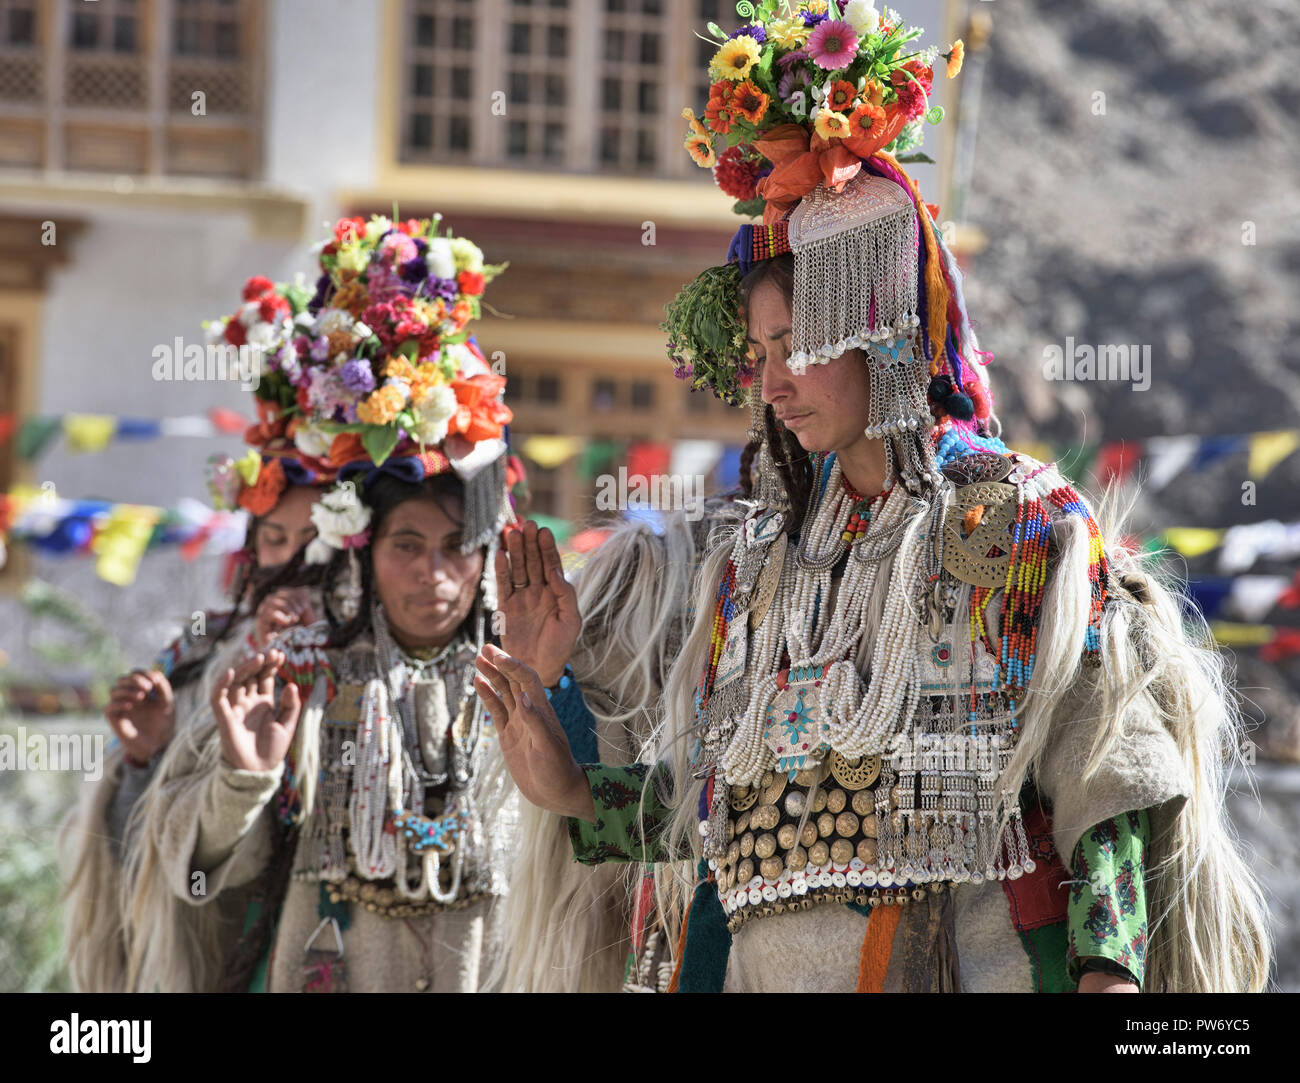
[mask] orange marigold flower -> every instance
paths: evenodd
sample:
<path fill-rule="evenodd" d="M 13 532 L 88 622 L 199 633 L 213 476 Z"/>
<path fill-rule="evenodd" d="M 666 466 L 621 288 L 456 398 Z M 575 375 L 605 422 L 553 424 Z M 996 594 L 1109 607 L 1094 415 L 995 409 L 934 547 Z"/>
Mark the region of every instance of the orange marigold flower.
<path fill-rule="evenodd" d="M 369 295 L 367 286 L 354 276 L 351 280 L 345 282 L 335 293 L 330 300 L 330 306 L 347 311 L 355 319 L 360 319 L 362 313 L 369 304 Z"/>
<path fill-rule="evenodd" d="M 401 355 L 395 355 L 388 358 L 382 370 L 385 377 L 403 380 L 409 383 L 415 379 L 416 369 L 407 358 Z"/>
<path fill-rule="evenodd" d="M 843 114 L 827 109 L 821 109 L 818 114 L 815 125 L 816 134 L 822 138 L 828 140 L 850 136 L 850 130 L 848 120 Z"/>
<path fill-rule="evenodd" d="M 868 101 L 859 105 L 848 118 L 848 124 L 850 135 L 854 137 L 861 137 L 869 135 L 877 123 L 883 123 L 887 116 L 882 108 Z"/>
<path fill-rule="evenodd" d="M 962 39 L 956 39 L 949 53 L 942 54 L 947 61 L 946 78 L 953 78 L 961 71 L 964 55 L 964 43 Z"/>
<path fill-rule="evenodd" d="M 373 392 L 357 406 L 357 418 L 365 424 L 385 425 L 394 420 L 405 404 L 405 397 L 399 388 L 392 386 L 384 386 Z"/>
<path fill-rule="evenodd" d="M 237 498 L 238 504 L 255 516 L 263 516 L 273 510 L 288 484 L 282 465 L 277 458 L 261 464 L 257 480 L 253 485 L 244 487 Z"/>
<path fill-rule="evenodd" d="M 848 112 L 857 97 L 857 90 L 854 84 L 846 80 L 838 80 L 832 86 L 826 100 L 827 107 L 838 112 Z"/>
<path fill-rule="evenodd" d="M 752 124 L 758 124 L 768 109 L 771 99 L 753 82 L 748 80 L 736 87 L 732 97 L 732 105 L 736 112 L 743 116 Z"/>
<path fill-rule="evenodd" d="M 720 82 L 711 86 L 710 97 L 705 110 L 708 127 L 717 134 L 726 134 L 730 132 L 735 122 L 735 109 L 732 103 L 734 83 Z"/>

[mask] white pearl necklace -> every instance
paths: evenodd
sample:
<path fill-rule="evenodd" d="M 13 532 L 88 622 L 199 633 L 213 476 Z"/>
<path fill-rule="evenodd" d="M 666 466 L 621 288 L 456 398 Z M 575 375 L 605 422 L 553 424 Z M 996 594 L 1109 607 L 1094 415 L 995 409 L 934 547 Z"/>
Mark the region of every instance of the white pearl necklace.
<path fill-rule="evenodd" d="M 894 735 L 904 730 L 920 699 L 915 652 L 922 623 L 910 610 L 911 587 L 920 571 L 924 547 L 912 539 L 899 547 L 873 655 L 870 686 L 864 688 L 853 661 L 865 630 L 867 608 L 876 585 L 879 562 L 849 559 L 832 601 L 834 552 L 844 546 L 842 535 L 857 501 L 843 487 L 841 465 L 837 457 L 816 510 L 804 521 L 802 545 L 788 547 L 777 596 L 753 639 L 745 680 L 751 682 L 746 710 L 720 761 L 730 785 L 753 785 L 777 758 L 763 740 L 767 718 L 778 689 L 778 667 L 784 652 L 789 654 L 792 668 L 826 666 L 818 696 L 819 715 L 828 723 L 832 747 L 849 757 L 884 753 Z M 897 484 L 883 501 L 877 500 L 867 537 L 858 544 L 869 545 L 895 530 L 914 531 L 925 519 L 907 520 L 913 499 Z"/>

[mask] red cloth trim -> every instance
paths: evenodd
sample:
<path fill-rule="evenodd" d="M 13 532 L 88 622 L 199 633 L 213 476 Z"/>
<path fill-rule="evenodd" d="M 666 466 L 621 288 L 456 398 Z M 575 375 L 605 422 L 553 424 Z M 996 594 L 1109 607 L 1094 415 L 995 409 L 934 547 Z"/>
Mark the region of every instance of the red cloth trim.
<path fill-rule="evenodd" d="M 1024 824 L 1031 854 L 1036 866 L 1035 871 L 1016 880 L 1006 879 L 1001 882 L 1008 899 L 1012 920 L 1017 930 L 1025 931 L 1064 921 L 1068 918 L 1069 875 L 1052 842 L 1051 819 L 1038 803 L 1024 814 Z"/>

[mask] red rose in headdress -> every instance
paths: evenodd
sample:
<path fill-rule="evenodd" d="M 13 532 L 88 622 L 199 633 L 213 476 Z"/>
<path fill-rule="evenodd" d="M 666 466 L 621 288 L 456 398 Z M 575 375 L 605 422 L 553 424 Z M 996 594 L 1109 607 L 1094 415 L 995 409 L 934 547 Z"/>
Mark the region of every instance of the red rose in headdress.
<path fill-rule="evenodd" d="M 480 273 L 462 270 L 457 277 L 458 284 L 462 293 L 473 296 L 482 294 L 485 287 L 485 277 Z"/>
<path fill-rule="evenodd" d="M 360 217 L 349 217 L 339 219 L 334 228 L 334 240 L 339 243 L 346 243 L 355 241 L 364 232 L 366 224 L 364 219 Z"/>
<path fill-rule="evenodd" d="M 247 279 L 243 289 L 242 296 L 244 301 L 257 300 L 273 290 L 273 283 L 263 276 L 253 276 Z"/>

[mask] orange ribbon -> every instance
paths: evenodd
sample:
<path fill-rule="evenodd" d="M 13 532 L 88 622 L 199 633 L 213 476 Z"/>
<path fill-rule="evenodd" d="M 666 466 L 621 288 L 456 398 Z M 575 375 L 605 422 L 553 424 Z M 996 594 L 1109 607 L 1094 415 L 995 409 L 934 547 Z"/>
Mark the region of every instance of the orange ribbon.
<path fill-rule="evenodd" d="M 763 219 L 765 226 L 781 220 L 788 209 L 823 182 L 837 192 L 860 171 L 863 162 L 897 137 L 907 120 L 897 107 L 886 108 L 886 122 L 873 128 L 873 134 L 826 140 L 799 124 L 780 124 L 752 145 L 774 165 L 772 172 L 757 183 L 757 193 L 766 203 Z"/>
<path fill-rule="evenodd" d="M 512 411 L 496 399 L 506 384 L 504 376 L 482 373 L 471 377 L 452 381 L 451 386 L 457 397 L 458 407 L 449 424 L 448 433 L 461 433 L 473 443 L 501 436 L 503 426 L 513 419 Z"/>

